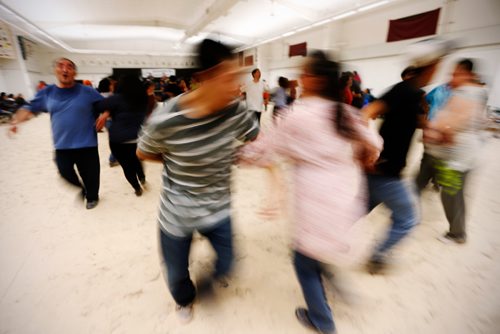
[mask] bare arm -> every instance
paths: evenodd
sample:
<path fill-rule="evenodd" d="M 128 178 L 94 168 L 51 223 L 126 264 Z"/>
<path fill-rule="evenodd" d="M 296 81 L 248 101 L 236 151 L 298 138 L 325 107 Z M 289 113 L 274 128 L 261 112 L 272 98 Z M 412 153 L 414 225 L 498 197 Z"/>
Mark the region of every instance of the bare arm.
<path fill-rule="evenodd" d="M 379 116 L 385 114 L 383 113 L 387 112 L 387 107 L 386 103 L 380 100 L 377 100 L 369 104 L 362 109 L 362 117 L 364 121 L 367 121 L 371 119 L 375 119 Z"/>
<path fill-rule="evenodd" d="M 9 133 L 16 133 L 17 131 L 17 125 L 30 119 L 33 114 L 30 110 L 20 108 L 15 114 L 10 124 Z"/>
<path fill-rule="evenodd" d="M 157 162 L 163 162 L 163 159 L 161 154 L 153 155 L 155 154 L 149 154 L 144 152 L 139 149 L 137 149 L 136 152 L 137 157 L 141 160 L 145 160 Z"/>

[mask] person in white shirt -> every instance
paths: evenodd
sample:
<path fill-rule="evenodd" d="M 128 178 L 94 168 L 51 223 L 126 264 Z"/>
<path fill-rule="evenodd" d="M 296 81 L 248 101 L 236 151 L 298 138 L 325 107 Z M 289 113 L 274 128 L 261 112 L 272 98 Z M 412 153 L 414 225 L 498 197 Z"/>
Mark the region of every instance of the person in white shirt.
<path fill-rule="evenodd" d="M 249 81 L 244 87 L 244 91 L 246 95 L 247 108 L 250 112 L 254 112 L 259 123 L 260 121 L 263 104 L 268 102 L 264 99 L 264 94 L 266 90 L 265 82 L 260 80 L 261 76 L 261 71 L 257 68 L 251 72 L 252 74 L 253 80 Z"/>

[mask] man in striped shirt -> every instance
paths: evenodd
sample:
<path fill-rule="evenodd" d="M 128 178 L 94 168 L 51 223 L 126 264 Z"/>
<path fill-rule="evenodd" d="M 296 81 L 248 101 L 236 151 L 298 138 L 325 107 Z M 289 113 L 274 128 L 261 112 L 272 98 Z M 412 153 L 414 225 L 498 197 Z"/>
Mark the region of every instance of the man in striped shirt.
<path fill-rule="evenodd" d="M 185 323 L 192 318 L 192 306 L 196 293 L 194 285 L 189 275 L 188 266 L 189 252 L 193 233 L 197 231 L 208 238 L 217 255 L 213 279 L 218 279 L 229 273 L 233 258 L 230 211 L 230 181 L 231 167 L 238 144 L 255 138 L 259 130 L 258 124 L 242 103 L 235 100 L 238 94 L 238 68 L 229 49 L 225 46 L 211 40 L 204 40 L 199 47 L 199 62 L 202 69 L 197 75 L 201 82 L 200 88 L 172 99 L 162 108 L 153 113 L 143 128 L 139 141 L 137 155 L 142 159 L 161 161 L 165 165 L 162 176 L 163 182 L 159 214 L 160 240 L 163 258 L 167 269 L 168 288 L 177 304 L 178 315 Z"/>

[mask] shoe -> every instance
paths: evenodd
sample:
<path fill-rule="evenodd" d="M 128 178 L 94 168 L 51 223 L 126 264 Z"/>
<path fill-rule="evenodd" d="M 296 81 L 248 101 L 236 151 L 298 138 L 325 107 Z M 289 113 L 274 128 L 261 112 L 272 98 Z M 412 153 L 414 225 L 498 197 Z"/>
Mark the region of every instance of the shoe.
<path fill-rule="evenodd" d="M 137 188 L 139 189 L 135 189 L 135 195 L 138 197 L 142 196 L 143 192 L 142 188 Z"/>
<path fill-rule="evenodd" d="M 309 317 L 307 309 L 300 307 L 295 309 L 295 313 L 296 317 L 301 324 L 305 327 L 318 333 L 325 334 L 336 334 L 336 329 L 332 330 L 322 331 L 315 326 L 314 325 L 311 321 Z"/>
<path fill-rule="evenodd" d="M 367 264 L 367 268 L 368 272 L 372 275 L 381 274 L 387 269 L 387 261 L 381 258 L 377 257 L 372 257 Z"/>
<path fill-rule="evenodd" d="M 190 322 L 192 320 L 193 316 L 193 304 L 190 304 L 186 306 L 176 305 L 176 313 L 179 319 L 182 324 L 186 324 Z"/>
<path fill-rule="evenodd" d="M 295 313 L 296 317 L 301 324 L 305 327 L 309 329 L 317 331 L 317 329 L 312 323 L 308 315 L 308 313 L 307 309 L 299 307 L 300 308 L 296 308 Z"/>
<path fill-rule="evenodd" d="M 94 200 L 90 201 L 87 201 L 86 205 L 86 209 L 91 209 L 95 208 L 98 204 L 98 200 Z"/>
<path fill-rule="evenodd" d="M 121 164 L 117 161 L 109 161 L 109 165 L 110 167 L 114 167 L 119 165 Z"/>
<path fill-rule="evenodd" d="M 146 184 L 146 180 L 145 177 L 141 177 L 143 178 L 139 178 L 139 181 L 141 185 L 145 185 Z"/>
<path fill-rule="evenodd" d="M 458 236 L 449 232 L 442 236 L 437 239 L 445 243 L 447 243 L 454 242 L 458 244 L 462 244 L 466 243 L 466 236 L 464 235 Z"/>

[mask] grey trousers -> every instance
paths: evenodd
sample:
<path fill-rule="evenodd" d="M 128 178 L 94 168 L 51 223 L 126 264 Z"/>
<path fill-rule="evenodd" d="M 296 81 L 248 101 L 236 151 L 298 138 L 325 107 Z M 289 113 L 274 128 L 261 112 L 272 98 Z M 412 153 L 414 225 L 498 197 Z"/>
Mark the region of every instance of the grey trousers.
<path fill-rule="evenodd" d="M 469 171 L 462 172 L 446 168 L 441 161 L 428 154 L 424 153 L 421 163 L 421 167 L 419 173 L 416 178 L 416 184 L 419 194 L 432 178 L 436 179 L 441 188 L 441 199 L 447 220 L 450 227 L 449 233 L 456 237 L 466 237 L 465 222 L 465 217 L 466 213 L 465 208 L 464 190 L 466 181 Z"/>

